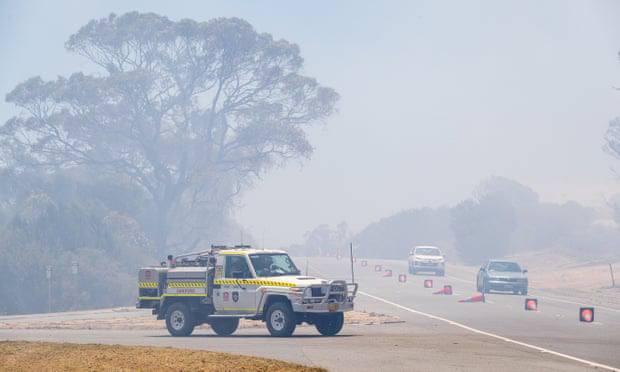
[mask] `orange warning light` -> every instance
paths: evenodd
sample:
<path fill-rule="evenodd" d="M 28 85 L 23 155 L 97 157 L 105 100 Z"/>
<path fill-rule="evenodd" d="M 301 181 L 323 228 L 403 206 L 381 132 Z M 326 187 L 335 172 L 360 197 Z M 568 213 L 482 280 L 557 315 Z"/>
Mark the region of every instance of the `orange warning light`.
<path fill-rule="evenodd" d="M 426 279 L 424 282 L 424 288 L 433 288 L 433 281 L 430 279 Z"/>
<path fill-rule="evenodd" d="M 379 272 L 382 271 L 381 265 L 375 265 L 375 272 Z"/>
<path fill-rule="evenodd" d="M 443 290 L 445 295 L 452 295 L 452 289 L 451 285 L 444 285 Z"/>
<path fill-rule="evenodd" d="M 361 266 L 364 267 L 368 266 L 367 265 L 367 261 L 366 260 L 362 260 L 361 262 Z"/>
<path fill-rule="evenodd" d="M 526 298 L 525 301 L 525 310 L 530 311 L 537 311 L 537 299 L 533 298 Z"/>
<path fill-rule="evenodd" d="M 403 282 L 402 283 L 406 282 L 407 278 L 405 274 L 399 274 L 399 282 Z"/>
<path fill-rule="evenodd" d="M 583 322 L 587 322 L 589 323 L 594 321 L 594 308 L 590 307 L 583 307 L 581 308 L 580 309 L 580 321 Z"/>

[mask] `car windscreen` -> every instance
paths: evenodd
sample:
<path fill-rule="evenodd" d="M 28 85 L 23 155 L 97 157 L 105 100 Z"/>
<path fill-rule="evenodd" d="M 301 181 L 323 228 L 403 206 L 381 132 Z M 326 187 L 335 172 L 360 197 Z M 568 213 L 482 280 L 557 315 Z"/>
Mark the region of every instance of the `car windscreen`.
<path fill-rule="evenodd" d="M 513 262 L 491 262 L 488 269 L 489 271 L 508 272 L 521 272 L 521 268 L 520 267 L 517 263 Z"/>
<path fill-rule="evenodd" d="M 416 248 L 414 254 L 421 255 L 436 256 L 440 256 L 441 254 L 438 248 Z"/>
<path fill-rule="evenodd" d="M 299 275 L 299 271 L 287 254 L 270 254 L 266 253 L 264 254 L 253 254 L 249 255 L 251 261 L 257 276 L 266 277 L 290 275 Z"/>

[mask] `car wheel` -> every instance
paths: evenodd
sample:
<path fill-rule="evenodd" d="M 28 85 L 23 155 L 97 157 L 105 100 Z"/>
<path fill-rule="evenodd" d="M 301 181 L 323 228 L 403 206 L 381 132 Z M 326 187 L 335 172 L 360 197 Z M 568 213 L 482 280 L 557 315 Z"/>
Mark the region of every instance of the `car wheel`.
<path fill-rule="evenodd" d="M 527 295 L 528 293 L 528 289 L 526 288 L 524 289 L 522 289 L 521 292 L 522 295 Z"/>
<path fill-rule="evenodd" d="M 319 316 L 316 321 L 315 325 L 318 331 L 323 335 L 328 336 L 332 336 L 338 333 L 342 329 L 344 322 L 344 317 L 342 312 L 338 312 L 325 315 Z"/>
<path fill-rule="evenodd" d="M 193 317 L 188 306 L 182 303 L 173 303 L 168 309 L 166 316 L 166 323 L 167 329 L 172 336 L 189 336 L 193 331 L 195 325 Z"/>
<path fill-rule="evenodd" d="M 216 318 L 210 320 L 210 325 L 213 330 L 217 335 L 222 336 L 228 336 L 235 332 L 238 326 L 239 322 L 239 318 Z"/>
<path fill-rule="evenodd" d="M 478 279 L 476 281 L 476 288 L 477 292 L 482 292 L 482 289 Z"/>
<path fill-rule="evenodd" d="M 295 331 L 296 323 L 295 314 L 289 304 L 282 302 L 274 302 L 268 309 L 266 317 L 267 328 L 272 336 L 281 337 L 288 337 Z"/>

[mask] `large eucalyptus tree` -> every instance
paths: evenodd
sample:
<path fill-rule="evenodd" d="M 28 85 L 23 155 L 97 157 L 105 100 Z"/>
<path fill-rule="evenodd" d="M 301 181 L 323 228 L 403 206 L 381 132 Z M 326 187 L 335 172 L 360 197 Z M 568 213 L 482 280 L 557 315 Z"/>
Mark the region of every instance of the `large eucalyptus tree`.
<path fill-rule="evenodd" d="M 183 225 L 200 229 L 201 224 L 208 224 L 209 210 L 227 208 L 234 195 L 248 185 L 270 167 L 292 158 L 307 158 L 313 151 L 304 131 L 307 125 L 324 120 L 333 113 L 339 97 L 333 89 L 320 86 L 315 79 L 301 74 L 303 63 L 298 46 L 257 31 L 247 22 L 237 18 L 220 18 L 201 23 L 187 19 L 176 22 L 158 15 L 133 12 L 91 21 L 68 39 L 65 48 L 87 58 L 101 69 L 91 76 L 80 72 L 50 82 L 34 77 L 18 85 L 5 99 L 23 109 L 20 115 L 9 120 L 0 129 L 0 151 L 6 166 L 22 169 L 37 167 L 49 172 L 64 168 L 84 165 L 126 178 L 141 187 L 155 206 L 157 222 L 153 238 L 161 251 L 169 244 L 170 226 L 180 221 L 174 216 L 193 216 Z"/>

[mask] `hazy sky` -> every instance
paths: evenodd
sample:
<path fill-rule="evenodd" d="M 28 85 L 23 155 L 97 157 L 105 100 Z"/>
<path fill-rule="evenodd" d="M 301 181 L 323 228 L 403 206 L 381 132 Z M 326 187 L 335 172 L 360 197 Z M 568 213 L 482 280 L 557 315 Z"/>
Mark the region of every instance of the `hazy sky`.
<path fill-rule="evenodd" d="M 492 174 L 512 178 L 536 190 L 545 201 L 575 200 L 590 205 L 603 205 L 606 199 L 620 190 L 620 183 L 609 169 L 620 164 L 602 151 L 603 137 L 609 120 L 620 115 L 620 62 L 620 1 L 378 1 L 368 4 L 358 1 L 217 1 L 4 1 L 0 3 L 0 92 L 4 95 L 22 81 L 36 74 L 48 79 L 93 67 L 83 59 L 64 51 L 64 41 L 91 19 L 133 10 L 155 12 L 175 20 L 190 18 L 200 21 L 222 16 L 237 16 L 248 20 L 258 30 L 298 44 L 306 61 L 304 72 L 341 93 L 340 113 L 309 132 L 315 151 L 312 159 L 270 172 L 254 189 L 245 193 L 235 216 L 259 242 L 264 234 L 265 245 L 276 246 L 303 241 L 303 234 L 319 224 L 347 221 L 354 231 L 402 209 L 427 206 L 452 205 L 470 196 L 474 186 Z M 5 122 L 16 110 L 4 102 L 0 103 L 0 121 Z"/>

